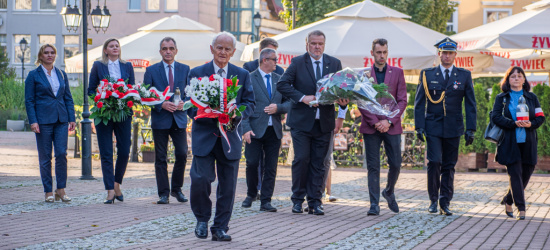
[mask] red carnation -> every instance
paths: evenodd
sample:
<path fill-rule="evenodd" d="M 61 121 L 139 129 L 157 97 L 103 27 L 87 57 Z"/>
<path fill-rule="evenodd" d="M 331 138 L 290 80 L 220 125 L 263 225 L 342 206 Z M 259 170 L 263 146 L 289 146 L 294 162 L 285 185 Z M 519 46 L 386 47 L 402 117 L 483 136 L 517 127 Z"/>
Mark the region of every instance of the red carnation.
<path fill-rule="evenodd" d="M 198 81 L 201 81 L 203 79 L 200 77 L 199 76 Z"/>
<path fill-rule="evenodd" d="M 96 95 L 94 99 L 94 103 L 95 101 L 97 103 L 101 97 L 100 95 Z"/>
<path fill-rule="evenodd" d="M 215 79 L 214 80 L 214 75 L 212 75 L 209 77 L 209 81 L 214 81 Z"/>
<path fill-rule="evenodd" d="M 127 85 L 128 88 L 132 88 L 132 85 L 128 84 Z"/>
<path fill-rule="evenodd" d="M 124 80 L 122 79 L 118 79 L 117 82 L 124 82 Z"/>
<path fill-rule="evenodd" d="M 108 97 L 112 96 L 112 91 L 107 90 L 106 93 L 105 99 L 106 98 L 110 98 Z"/>
<path fill-rule="evenodd" d="M 106 79 L 101 80 L 105 83 L 107 83 L 109 81 Z"/>
<path fill-rule="evenodd" d="M 103 102 L 98 102 L 96 106 L 97 106 L 97 108 L 101 109 L 103 106 Z"/>
<path fill-rule="evenodd" d="M 128 107 L 132 108 L 134 104 L 133 101 L 128 101 L 127 104 Z"/>
<path fill-rule="evenodd" d="M 233 85 L 233 83 L 231 79 L 225 79 L 225 83 L 227 87 L 229 87 Z"/>
<path fill-rule="evenodd" d="M 226 114 L 220 114 L 218 118 L 218 121 L 222 124 L 227 124 L 229 121 L 229 116 Z"/>

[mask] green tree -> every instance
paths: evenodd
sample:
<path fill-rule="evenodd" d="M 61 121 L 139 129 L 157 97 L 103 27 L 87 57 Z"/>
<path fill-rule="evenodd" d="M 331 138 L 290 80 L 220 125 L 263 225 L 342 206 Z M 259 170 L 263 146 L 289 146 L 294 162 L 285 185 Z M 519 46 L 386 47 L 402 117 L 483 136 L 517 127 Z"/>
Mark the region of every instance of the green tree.
<path fill-rule="evenodd" d="M 453 3 L 447 0 L 373 0 L 376 2 L 411 16 L 411 21 L 434 30 L 442 33 L 446 31 L 446 23 L 453 13 L 457 3 Z M 298 11 L 296 13 L 296 28 L 306 25 L 319 20 L 323 19 L 325 14 L 352 4 L 362 0 L 339 0 L 335 1 L 327 0 L 301 0 L 297 2 Z M 283 0 L 285 11 L 281 12 L 280 16 L 285 22 L 289 30 L 291 29 L 292 17 L 292 0 Z"/>
<path fill-rule="evenodd" d="M 491 95 L 488 104 L 488 111 L 492 111 L 496 98 L 496 97 L 500 92 L 501 94 L 500 84 L 497 83 L 492 86 L 492 88 Z M 489 153 L 495 153 L 496 151 L 496 145 L 497 144 L 486 141 L 487 146 Z M 487 118 L 487 124 L 489 123 L 490 119 L 489 115 Z"/>
<path fill-rule="evenodd" d="M 474 140 L 473 144 L 469 146 L 465 146 L 464 140 L 461 141 L 460 146 L 460 153 L 468 153 L 472 152 L 479 153 L 485 153 L 487 149 L 486 142 L 484 138 L 484 134 L 487 124 L 487 117 L 489 112 L 488 108 L 489 94 L 484 86 L 476 83 L 474 86 L 475 97 L 476 101 L 476 131 L 474 136 Z M 464 114 L 464 108 L 463 111 Z"/>
<path fill-rule="evenodd" d="M 9 66 L 9 59 L 5 51 L 5 47 L 1 46 L 0 47 L 0 82 L 7 80 L 5 79 L 10 79 L 15 78 L 15 69 Z"/>
<path fill-rule="evenodd" d="M 550 156 L 550 124 L 547 119 L 544 124 L 537 129 L 538 147 L 537 151 L 539 156 Z M 545 85 L 538 85 L 533 88 L 533 92 L 537 95 L 543 111 L 546 116 L 550 114 L 550 102 L 546 101 L 550 99 L 550 87 Z"/>

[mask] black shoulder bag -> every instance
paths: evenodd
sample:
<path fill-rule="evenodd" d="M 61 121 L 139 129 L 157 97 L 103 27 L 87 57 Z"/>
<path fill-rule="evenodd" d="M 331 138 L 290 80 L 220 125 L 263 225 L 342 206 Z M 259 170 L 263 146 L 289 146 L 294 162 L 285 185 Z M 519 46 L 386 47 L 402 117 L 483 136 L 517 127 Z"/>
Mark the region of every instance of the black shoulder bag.
<path fill-rule="evenodd" d="M 501 140 L 503 136 L 503 130 L 492 121 L 492 112 L 491 110 L 489 114 L 490 120 L 490 121 L 485 131 L 484 136 L 485 139 L 490 142 L 498 144 Z M 504 108 L 506 108 L 506 98 L 505 96 L 503 103 L 503 116 L 504 114 Z"/>

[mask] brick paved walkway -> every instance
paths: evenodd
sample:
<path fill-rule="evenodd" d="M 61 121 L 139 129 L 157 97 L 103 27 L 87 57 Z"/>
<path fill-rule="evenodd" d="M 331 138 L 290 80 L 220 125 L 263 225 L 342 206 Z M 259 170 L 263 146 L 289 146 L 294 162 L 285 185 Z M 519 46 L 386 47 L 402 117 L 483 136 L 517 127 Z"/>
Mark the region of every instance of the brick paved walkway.
<path fill-rule="evenodd" d="M 456 173 L 455 178 L 455 195 L 450 208 L 456 213 L 452 216 L 433 215 L 426 212 L 428 207 L 425 171 L 403 170 L 397 183 L 396 194 L 401 212 L 397 214 L 390 212 L 385 202 L 381 202 L 381 214 L 377 216 L 366 216 L 369 204 L 366 170 L 337 168 L 333 173 L 333 194 L 340 200 L 325 204 L 326 216 L 291 213 L 290 188 L 291 180 L 289 167 L 279 166 L 273 204 L 280 210 L 276 213 L 259 212 L 259 202 L 255 202 L 251 208 L 244 209 L 240 205 L 246 194 L 246 183 L 244 177 L 244 165 L 240 168 L 235 207 L 229 233 L 234 241 L 223 243 L 197 239 L 194 235 L 195 220 L 188 203 L 177 203 L 174 199 L 170 205 L 154 205 L 157 198 L 153 164 L 130 163 L 122 186 L 126 201 L 107 206 L 101 202 L 105 198 L 99 160 L 93 160 L 93 175 L 99 179 L 91 181 L 80 181 L 80 159 L 69 158 L 69 179 L 66 191 L 74 200 L 69 204 L 60 203 L 44 204 L 34 137 L 31 133 L 0 132 L 0 249 L 26 248 L 31 249 L 119 248 L 128 249 L 159 249 L 174 248 L 197 249 L 241 249 L 245 248 L 262 249 L 439 249 L 550 249 L 550 175 L 534 175 L 526 191 L 527 205 L 527 221 L 518 221 L 507 217 L 499 201 L 508 186 L 506 173 Z M 189 196 L 188 164 L 183 192 Z M 385 170 L 380 183 L 385 184 Z"/>

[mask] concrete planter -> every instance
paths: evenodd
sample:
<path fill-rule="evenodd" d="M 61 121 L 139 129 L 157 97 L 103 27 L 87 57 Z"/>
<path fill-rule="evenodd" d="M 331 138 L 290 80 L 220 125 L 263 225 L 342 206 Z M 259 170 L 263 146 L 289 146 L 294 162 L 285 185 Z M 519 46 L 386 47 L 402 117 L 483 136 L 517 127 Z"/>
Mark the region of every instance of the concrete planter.
<path fill-rule="evenodd" d="M 477 171 L 481 169 L 487 168 L 487 154 L 479 153 L 470 153 L 466 154 L 460 154 L 458 158 L 457 165 L 456 163 L 455 169 L 463 171 Z"/>
<path fill-rule="evenodd" d="M 506 170 L 506 167 L 503 165 L 501 165 L 493 159 L 495 159 L 495 154 L 493 153 L 489 153 L 488 156 L 488 161 L 487 159 L 488 164 L 487 167 L 488 171 L 493 170 Z"/>
<path fill-rule="evenodd" d="M 7 120 L 6 126 L 6 130 L 9 131 L 23 131 L 25 126 L 25 121 L 23 120 Z"/>
<path fill-rule="evenodd" d="M 540 157 L 539 155 L 538 161 L 536 167 L 537 170 L 550 171 L 550 156 L 544 156 Z"/>
<path fill-rule="evenodd" d="M 142 153 L 142 162 L 155 162 L 155 152 L 153 151 L 144 151 L 140 152 Z"/>

